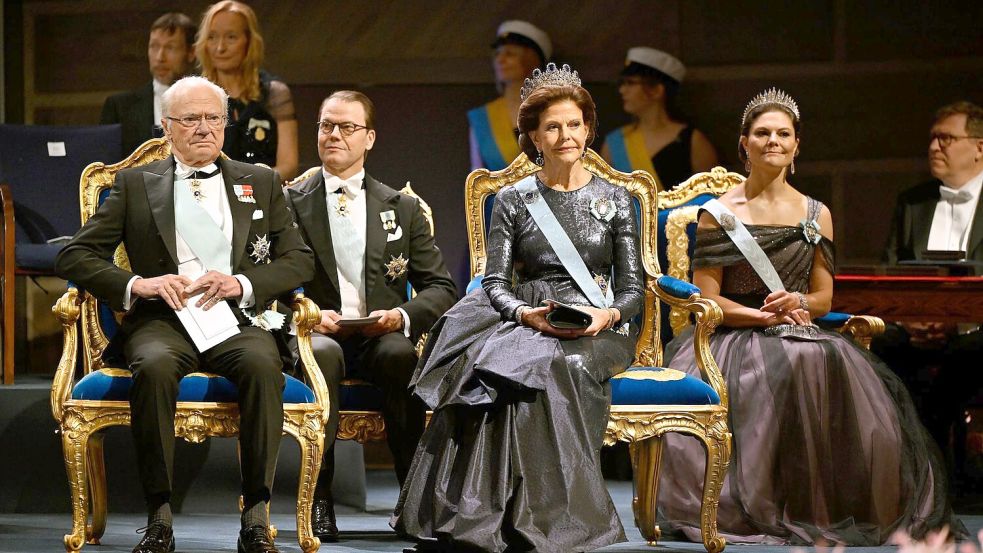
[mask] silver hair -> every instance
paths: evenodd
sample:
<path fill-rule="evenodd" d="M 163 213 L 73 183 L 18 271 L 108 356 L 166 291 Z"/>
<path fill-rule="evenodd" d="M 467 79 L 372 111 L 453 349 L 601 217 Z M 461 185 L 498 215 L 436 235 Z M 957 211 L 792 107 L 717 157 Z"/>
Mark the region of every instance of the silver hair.
<path fill-rule="evenodd" d="M 187 76 L 178 80 L 165 91 L 161 97 L 161 111 L 163 116 L 170 116 L 170 108 L 172 103 L 176 97 L 182 94 L 188 89 L 198 86 L 204 86 L 216 93 L 220 100 L 222 105 L 222 114 L 228 113 L 228 95 L 224 89 L 204 77 L 198 76 Z"/>

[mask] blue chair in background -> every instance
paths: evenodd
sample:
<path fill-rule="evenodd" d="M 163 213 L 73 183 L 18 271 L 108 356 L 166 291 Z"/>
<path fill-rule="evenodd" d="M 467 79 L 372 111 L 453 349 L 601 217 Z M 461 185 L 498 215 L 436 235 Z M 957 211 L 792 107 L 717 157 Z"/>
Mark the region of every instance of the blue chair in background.
<path fill-rule="evenodd" d="M 132 379 L 129 369 L 113 365 L 103 355 L 116 328 L 115 314 L 83 290 L 70 283 L 67 291 L 52 308 L 63 328 L 63 350 L 51 391 L 52 414 L 59 425 L 71 493 L 73 528 L 64 538 L 66 552 L 78 552 L 86 543 L 97 544 L 106 529 L 107 497 L 102 429 L 130 424 L 129 391 Z M 325 382 L 313 356 L 309 335 L 321 316 L 315 304 L 300 293 L 295 293 L 292 306 L 304 376 L 309 385 L 287 374 L 283 398 L 284 410 L 283 432 L 296 440 L 300 449 L 299 481 L 297 499 L 297 539 L 304 553 L 318 551 L 321 542 L 312 534 L 310 515 L 314 489 L 323 454 L 324 428 L 327 422 L 329 401 Z M 239 434 L 237 387 L 226 378 L 205 372 L 207 367 L 181 379 L 175 424 L 176 435 L 196 444 L 209 437 L 231 437 Z M 111 165 L 94 163 L 83 170 L 79 195 L 83 222 L 93 215 L 112 187 L 117 171 L 166 158 L 171 152 L 165 139 L 152 139 L 142 145 L 124 161 Z M 116 250 L 113 261 L 121 267 L 130 267 L 122 243 Z M 75 379 L 78 352 L 82 354 L 82 378 Z M 77 347 L 80 335 L 82 348 Z"/>
<path fill-rule="evenodd" d="M 717 533 L 716 516 L 720 493 L 730 456 L 731 436 L 727 422 L 727 390 L 719 369 L 709 351 L 708 338 L 722 319 L 720 308 L 713 302 L 700 297 L 699 289 L 691 284 L 661 274 L 657 250 L 657 190 L 655 180 L 643 170 L 627 174 L 614 170 L 595 152 L 588 150 L 583 161 L 587 170 L 614 184 L 627 188 L 633 196 L 640 229 L 642 257 L 645 271 L 645 305 L 634 365 L 611 380 L 612 402 L 605 438 L 608 446 L 620 441 L 629 442 L 634 470 L 635 495 L 633 503 L 636 525 L 645 539 L 654 544 L 660 536 L 656 515 L 660 462 L 662 454 L 662 436 L 669 431 L 695 436 L 706 447 L 707 459 L 703 489 L 694 491 L 702 497 L 701 528 L 704 545 L 708 552 L 716 553 L 724 549 L 725 539 Z M 479 285 L 485 270 L 487 225 L 496 193 L 540 169 L 522 154 L 502 171 L 475 170 L 468 176 L 465 192 L 467 230 L 471 263 L 471 281 L 469 291 Z M 661 302 L 692 314 L 696 322 L 695 345 L 697 362 L 702 372 L 702 380 L 661 366 L 663 349 L 659 331 Z"/>
<path fill-rule="evenodd" d="M 700 206 L 712 199 L 720 196 L 746 180 L 742 175 L 726 171 L 723 167 L 715 167 L 711 171 L 696 174 L 672 190 L 658 192 L 658 246 L 660 266 L 665 268 L 669 276 L 688 283 L 692 280 L 691 261 L 695 244 L 696 224 Z M 862 347 L 869 348 L 871 339 L 884 331 L 884 323 L 879 317 L 832 312 L 813 321 L 821 327 L 849 334 L 855 342 Z M 666 343 L 691 324 L 689 313 L 676 307 L 666 305 L 662 311 L 661 336 Z"/>
<path fill-rule="evenodd" d="M 54 259 L 63 244 L 57 238 L 74 235 L 80 227 L 80 215 L 77 195 L 79 177 L 86 166 L 94 162 L 111 162 L 118 161 L 121 141 L 120 125 L 88 126 L 80 127 L 54 126 L 0 125 L 0 207 L 3 219 L 2 292 L 3 310 L 3 384 L 13 384 L 14 342 L 14 280 L 16 275 L 53 275 Z"/>

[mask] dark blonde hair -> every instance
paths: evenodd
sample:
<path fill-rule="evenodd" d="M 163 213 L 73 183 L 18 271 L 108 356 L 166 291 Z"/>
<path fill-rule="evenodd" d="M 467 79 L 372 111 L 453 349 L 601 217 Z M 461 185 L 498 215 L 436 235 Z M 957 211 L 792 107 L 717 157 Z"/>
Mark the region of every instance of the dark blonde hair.
<path fill-rule="evenodd" d="M 520 148 L 531 160 L 537 157 L 538 151 L 529 134 L 539 128 L 541 114 L 551 106 L 562 101 L 572 101 L 582 110 L 584 122 L 588 128 L 588 134 L 585 147 L 590 146 L 596 137 L 597 122 L 596 107 L 591 96 L 583 87 L 570 85 L 564 86 L 543 86 L 530 93 L 520 106 L 517 121 L 517 125 L 520 132 L 519 139 Z"/>
<path fill-rule="evenodd" d="M 227 12 L 238 14 L 244 18 L 247 24 L 247 38 L 248 42 L 247 51 L 240 69 L 241 78 L 244 84 L 243 99 L 247 101 L 257 101 L 261 96 L 259 71 L 264 59 L 264 40 L 259 31 L 259 24 L 255 13 L 251 7 L 241 2 L 233 0 L 225 0 L 214 4 L 208 8 L 202 17 L 195 46 L 195 51 L 201 70 L 201 75 L 212 81 L 217 83 L 217 73 L 207 53 L 207 41 L 213 19 L 218 13 Z"/>
<path fill-rule="evenodd" d="M 983 108 L 968 101 L 960 101 L 944 106 L 935 113 L 934 123 L 937 123 L 944 119 L 954 115 L 962 114 L 966 115 L 965 131 L 972 137 L 983 137 Z"/>

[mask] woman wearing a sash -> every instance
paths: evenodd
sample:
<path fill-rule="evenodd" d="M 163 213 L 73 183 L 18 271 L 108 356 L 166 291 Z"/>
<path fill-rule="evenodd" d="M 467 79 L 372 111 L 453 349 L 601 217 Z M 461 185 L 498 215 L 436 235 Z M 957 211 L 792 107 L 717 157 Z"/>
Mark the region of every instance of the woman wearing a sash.
<path fill-rule="evenodd" d="M 520 101 L 520 90 L 525 80 L 535 68 L 544 66 L 552 54 L 552 46 L 548 34 L 529 22 L 518 20 L 504 21 L 499 27 L 496 40 L 491 46 L 494 50 L 493 65 L 495 73 L 496 84 L 501 96 L 482 106 L 473 109 L 468 112 L 471 169 L 484 168 L 494 171 L 506 168 L 520 153 L 516 124 Z"/>
<path fill-rule="evenodd" d="M 679 87 L 687 71 L 680 60 L 663 51 L 646 47 L 636 47 L 629 49 L 619 85 L 624 110 L 634 118 L 633 122 L 608 134 L 605 139 L 601 155 L 620 171 L 645 170 L 655 177 L 661 190 L 670 190 L 697 172 L 707 171 L 717 164 L 718 160 L 713 146 L 702 132 L 682 121 L 676 112 L 675 103 Z"/>
<path fill-rule="evenodd" d="M 465 551 L 531 551 L 564 553 L 590 550 L 625 540 L 624 532 L 601 475 L 598 459 L 610 407 L 609 377 L 624 371 L 632 361 L 638 329 L 625 324 L 641 311 L 643 296 L 638 236 L 628 190 L 595 177 L 582 166 L 582 154 L 593 138 L 596 124 L 595 105 L 575 72 L 549 65 L 545 74 L 536 70 L 524 89 L 519 115 L 520 143 L 529 157 L 540 157 L 542 171 L 497 194 L 489 232 L 487 265 L 482 287 L 467 295 L 435 324 L 411 385 L 435 413 L 419 445 L 391 523 L 397 531 L 419 541 L 416 550 Z M 577 305 L 590 314 L 589 327 L 563 331 L 548 323 L 544 299 Z"/>
<path fill-rule="evenodd" d="M 920 422 L 904 385 L 880 360 L 839 333 L 819 329 L 811 321 L 830 311 L 833 289 L 833 227 L 830 212 L 823 204 L 796 191 L 788 182 L 799 148 L 799 109 L 786 93 L 773 89 L 755 97 L 744 112 L 738 152 L 750 174 L 744 183 L 705 205 L 699 219 L 693 266 L 693 282 L 723 309 L 724 320 L 711 339 L 711 350 L 727 382 L 730 401 L 729 423 L 734 437 L 732 458 L 721 496 L 717 524 L 728 541 L 782 544 L 837 543 L 870 546 L 882 545 L 898 529 L 918 537 L 947 523 L 962 528 L 952 517 L 946 498 L 946 483 L 937 449 Z M 668 435 L 665 445 L 659 501 L 664 528 L 699 541 L 699 513 L 704 454 L 695 440 Z M 670 342 L 666 352 L 669 366 L 696 375 L 691 330 Z"/>

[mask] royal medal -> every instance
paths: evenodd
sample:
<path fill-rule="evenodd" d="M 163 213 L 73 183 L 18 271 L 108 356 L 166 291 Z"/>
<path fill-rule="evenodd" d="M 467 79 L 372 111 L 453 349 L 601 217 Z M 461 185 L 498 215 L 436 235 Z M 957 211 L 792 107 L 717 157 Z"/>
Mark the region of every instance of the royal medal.
<path fill-rule="evenodd" d="M 589 208 L 591 215 L 601 221 L 609 221 L 614 217 L 616 210 L 615 204 L 612 200 L 605 198 L 595 198 L 591 200 Z"/>
<path fill-rule="evenodd" d="M 728 213 L 725 213 L 721 215 L 719 222 L 722 228 L 726 231 L 733 231 L 736 227 L 736 218 L 732 215 Z"/>
<path fill-rule="evenodd" d="M 386 278 L 390 280 L 395 280 L 406 274 L 408 266 L 408 261 L 401 253 L 397 256 L 390 256 L 391 260 L 385 264 L 386 270 Z"/>
<path fill-rule="evenodd" d="M 255 130 L 254 136 L 257 141 L 261 142 L 265 140 L 266 136 L 266 132 L 264 128 L 262 127 L 257 127 Z"/>
<path fill-rule="evenodd" d="M 337 202 L 334 208 L 335 211 L 338 216 L 345 217 L 350 213 L 350 209 L 348 205 L 349 201 L 346 194 L 343 192 L 337 195 Z"/>
<path fill-rule="evenodd" d="M 257 233 L 255 241 L 251 243 L 252 252 L 249 254 L 254 260 L 256 264 L 269 263 L 270 261 L 270 250 L 271 244 L 267 238 L 267 235 L 259 236 Z"/>
<path fill-rule="evenodd" d="M 195 200 L 200 203 L 205 197 L 205 196 L 202 190 L 202 182 L 197 179 L 192 179 L 189 185 Z"/>
<path fill-rule="evenodd" d="M 380 218 L 382 222 L 383 229 L 387 231 L 392 231 L 397 227 L 395 213 L 392 209 L 384 212 L 380 212 Z"/>
<path fill-rule="evenodd" d="M 233 185 L 233 191 L 239 201 L 245 203 L 256 203 L 253 194 L 253 189 L 251 184 L 242 184 L 240 185 Z"/>

